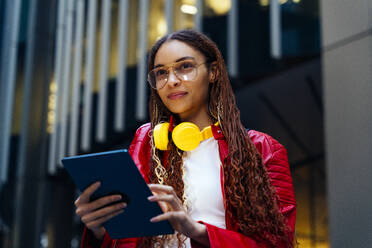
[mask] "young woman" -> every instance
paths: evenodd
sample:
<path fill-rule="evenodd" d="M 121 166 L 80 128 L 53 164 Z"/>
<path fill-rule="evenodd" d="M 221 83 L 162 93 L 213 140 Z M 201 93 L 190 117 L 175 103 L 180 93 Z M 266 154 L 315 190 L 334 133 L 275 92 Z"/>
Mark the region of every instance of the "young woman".
<path fill-rule="evenodd" d="M 82 243 L 82 247 L 184 247 L 281 247 L 293 247 L 293 238 L 296 212 L 295 201 L 291 177 L 285 148 L 268 135 L 252 130 L 247 131 L 241 122 L 240 115 L 221 54 L 214 42 L 204 35 L 193 30 L 182 30 L 168 35 L 157 41 L 150 52 L 148 67 L 148 80 L 152 89 L 149 105 L 151 123 L 145 124 L 138 129 L 129 150 L 135 162 L 154 194 L 149 200 L 158 202 L 165 213 L 150 219 L 154 222 L 169 220 L 177 234 L 166 236 L 112 240 L 101 224 L 125 210 L 125 202 L 101 208 L 107 204 L 118 200 L 121 196 L 109 196 L 90 202 L 89 197 L 99 186 L 99 182 L 88 187 L 76 201 L 77 212 L 86 226 Z M 195 142 L 195 138 L 187 140 L 187 135 L 202 138 Z M 168 131 L 172 137 L 167 144 Z"/>

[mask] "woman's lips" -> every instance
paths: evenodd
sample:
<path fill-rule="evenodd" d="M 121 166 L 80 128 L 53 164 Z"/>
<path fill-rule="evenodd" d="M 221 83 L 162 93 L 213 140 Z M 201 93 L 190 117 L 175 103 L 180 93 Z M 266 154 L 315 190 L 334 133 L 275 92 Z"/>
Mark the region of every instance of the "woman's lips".
<path fill-rule="evenodd" d="M 187 92 L 175 92 L 173 93 L 172 93 L 167 96 L 169 98 L 167 99 L 175 100 L 181 98 L 187 94 Z"/>

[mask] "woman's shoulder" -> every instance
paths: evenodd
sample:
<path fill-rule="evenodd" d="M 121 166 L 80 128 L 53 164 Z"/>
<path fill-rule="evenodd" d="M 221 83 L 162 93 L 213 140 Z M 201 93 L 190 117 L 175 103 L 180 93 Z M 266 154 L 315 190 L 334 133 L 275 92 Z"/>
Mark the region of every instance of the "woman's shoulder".
<path fill-rule="evenodd" d="M 252 142 L 255 146 L 262 156 L 264 161 L 263 162 L 265 163 L 272 159 L 275 154 L 281 153 L 286 156 L 286 150 L 282 144 L 278 142 L 278 141 L 268 134 L 259 131 L 253 130 L 248 130 L 248 135 Z"/>
<path fill-rule="evenodd" d="M 250 130 L 252 129 L 248 130 L 248 134 L 250 139 L 251 139 L 253 143 L 263 143 L 267 142 L 272 146 L 282 146 L 277 140 L 268 134 L 266 133 L 255 130 Z"/>
<path fill-rule="evenodd" d="M 151 129 L 151 123 L 146 123 L 142 125 L 136 130 L 136 131 L 130 146 L 129 149 L 130 154 L 134 155 L 142 153 L 143 150 L 149 150 L 149 146 L 150 138 L 149 133 Z"/>
<path fill-rule="evenodd" d="M 143 140 L 149 138 L 148 134 L 151 129 L 151 123 L 149 122 L 150 123 L 146 123 L 142 125 L 138 128 L 137 129 L 135 134 L 134 139 L 141 140 Z"/>

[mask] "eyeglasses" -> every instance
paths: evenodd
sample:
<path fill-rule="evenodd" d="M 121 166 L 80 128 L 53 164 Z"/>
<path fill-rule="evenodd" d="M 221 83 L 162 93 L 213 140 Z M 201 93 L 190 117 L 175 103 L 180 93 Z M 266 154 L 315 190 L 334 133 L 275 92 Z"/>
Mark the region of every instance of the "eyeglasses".
<path fill-rule="evenodd" d="M 176 62 L 168 65 L 153 69 L 148 74 L 147 80 L 152 88 L 159 90 L 163 88 L 166 84 L 168 80 L 170 72 L 171 68 L 174 74 L 179 80 L 184 81 L 193 81 L 197 76 L 197 68 L 201 65 L 206 63 L 206 62 L 198 64 L 193 60 L 184 60 L 182 61 Z"/>

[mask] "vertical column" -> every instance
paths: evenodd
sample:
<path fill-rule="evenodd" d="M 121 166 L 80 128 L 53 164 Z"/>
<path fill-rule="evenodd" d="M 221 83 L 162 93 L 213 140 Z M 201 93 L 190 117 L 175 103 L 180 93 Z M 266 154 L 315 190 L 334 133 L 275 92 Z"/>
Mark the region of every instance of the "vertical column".
<path fill-rule="evenodd" d="M 97 127 L 96 137 L 97 141 L 102 142 L 106 141 L 106 132 L 107 110 L 107 101 L 108 75 L 109 65 L 110 39 L 111 12 L 111 0 L 102 1 L 102 7 L 103 11 L 102 18 L 102 31 L 101 35 L 100 58 L 100 68 L 99 81 L 98 104 Z"/>
<path fill-rule="evenodd" d="M 81 73 L 82 51 L 83 34 L 85 14 L 84 10 L 85 4 L 85 0 L 78 0 L 77 4 L 76 17 L 75 42 L 75 49 L 73 65 L 72 95 L 71 113 L 70 124 L 69 149 L 69 155 L 71 156 L 76 155 L 77 151 L 78 132 L 79 114 L 80 91 Z"/>
<path fill-rule="evenodd" d="M 173 30 L 173 0 L 165 0 L 165 12 L 167 28 L 167 33 L 171 33 Z"/>
<path fill-rule="evenodd" d="M 128 29 L 128 18 L 129 18 L 128 14 L 129 4 L 128 0 L 120 0 L 119 5 L 119 26 L 118 24 L 119 32 L 119 56 L 118 75 L 116 88 L 116 92 L 115 123 L 115 131 L 123 131 L 125 127 L 126 105 L 126 71 L 127 63 Z"/>
<path fill-rule="evenodd" d="M 282 55 L 281 46 L 281 18 L 280 5 L 279 0 L 270 0 L 270 36 L 271 52 L 271 56 L 276 59 L 280 59 Z"/>
<path fill-rule="evenodd" d="M 140 16 L 139 41 L 138 60 L 139 62 L 137 72 L 137 83 L 136 106 L 136 115 L 135 115 L 138 120 L 144 120 L 146 117 L 146 111 L 147 103 L 146 94 L 147 90 L 146 77 L 146 56 L 148 40 L 148 26 L 149 4 L 149 0 L 140 0 Z"/>
<path fill-rule="evenodd" d="M 235 77 L 237 77 L 238 73 L 238 52 L 237 54 L 238 48 L 238 0 L 231 0 L 231 8 L 228 14 L 228 65 L 228 69 L 230 76 Z"/>
<path fill-rule="evenodd" d="M 30 186 L 27 179 L 28 175 L 27 171 L 27 155 L 28 150 L 26 146 L 30 146 L 30 140 L 29 136 L 30 126 L 30 110 L 32 93 L 32 89 L 34 65 L 34 46 L 35 39 L 34 32 L 35 34 L 36 0 L 30 0 L 29 3 L 27 35 L 26 52 L 25 65 L 24 84 L 21 121 L 21 129 L 17 164 L 16 175 L 16 179 L 14 199 L 14 212 L 13 247 L 21 247 L 22 226 L 23 224 L 25 214 L 24 207 L 26 186 Z M 31 224 L 34 230 L 35 225 Z"/>
<path fill-rule="evenodd" d="M 0 94 L 2 93 L 0 101 L 1 105 L 0 122 L 0 187 L 7 180 L 8 170 L 9 156 L 10 140 L 12 119 L 13 105 L 14 93 L 16 82 L 17 55 L 18 45 L 18 38 L 21 7 L 21 0 L 8 0 L 6 4 L 7 8 L 5 20 L 6 24 L 4 32 L 8 34 L 3 40 L 2 55 L 2 62 L 1 81 L 4 85 Z"/>
<path fill-rule="evenodd" d="M 25 246 L 24 240 L 27 240 L 27 247 L 40 247 L 40 237 L 45 210 L 46 202 L 45 190 L 47 153 L 48 154 L 47 144 L 48 136 L 46 131 L 47 127 L 49 84 L 52 78 L 53 62 L 54 32 L 50 31 L 56 29 L 56 17 L 57 1 L 43 0 L 28 0 L 27 15 L 28 19 L 25 23 L 27 32 L 26 55 L 24 64 L 25 68 L 24 81 L 24 93 L 22 111 L 22 126 L 19 147 L 19 157 L 17 163 L 14 197 L 14 207 L 12 231 L 11 247 L 17 248 Z"/>
<path fill-rule="evenodd" d="M 86 66 L 85 77 L 84 92 L 83 109 L 82 132 L 82 137 L 81 148 L 86 151 L 90 149 L 91 137 L 90 137 L 92 125 L 91 126 L 92 112 L 92 91 L 94 79 L 95 52 L 96 27 L 97 17 L 97 0 L 89 0 L 88 5 L 88 21 L 87 34 L 86 57 Z"/>
<path fill-rule="evenodd" d="M 55 57 L 54 66 L 54 82 L 52 82 L 57 90 L 55 102 L 55 110 L 54 114 L 55 118 L 52 127 L 52 132 L 50 138 L 49 152 L 48 163 L 48 172 L 53 175 L 56 171 L 56 166 L 57 162 L 56 158 L 57 150 L 57 140 L 59 129 L 58 127 L 60 122 L 60 115 L 62 91 L 62 78 L 63 62 L 64 54 L 63 54 L 65 25 L 65 5 L 66 1 L 58 1 L 58 12 L 57 21 Z"/>
<path fill-rule="evenodd" d="M 27 145 L 29 144 L 29 133 L 30 111 L 30 107 L 32 104 L 31 100 L 33 88 L 32 82 L 34 71 L 34 66 L 33 62 L 34 58 L 35 42 L 36 11 L 36 0 L 30 0 L 28 22 L 27 34 L 26 53 L 25 64 L 24 81 L 22 109 L 21 124 L 21 129 L 19 147 L 17 165 L 17 181 L 22 181 L 25 174 L 25 170 Z"/>
<path fill-rule="evenodd" d="M 351 1 L 346 1 L 341 4 L 336 0 L 319 1 L 321 13 L 322 47 L 321 51 L 325 112 L 325 129 L 327 189 L 329 219 L 330 247 L 344 248 L 353 247 L 369 247 L 372 242 L 372 199 L 371 195 L 372 189 L 372 169 L 371 165 L 372 157 L 372 111 L 372 94 L 372 4 L 371 0 Z"/>
<path fill-rule="evenodd" d="M 59 140 L 59 151 L 57 159 L 57 163 L 61 164 L 60 161 L 66 154 L 67 131 L 69 103 L 70 87 L 70 83 L 71 77 L 70 73 L 71 67 L 71 58 L 72 38 L 74 10 L 75 4 L 74 0 L 68 0 L 67 2 L 66 25 L 67 23 L 66 30 L 66 35 L 64 51 L 65 53 L 64 58 L 64 62 L 61 88 L 60 90 L 62 95 L 59 104 L 61 105 L 60 114 L 60 134 L 58 138 Z"/>
<path fill-rule="evenodd" d="M 203 10 L 203 0 L 196 0 L 196 4 L 197 12 L 194 16 L 195 29 L 198 31 L 202 32 L 203 27 L 202 29 L 203 22 L 202 24 Z"/>

